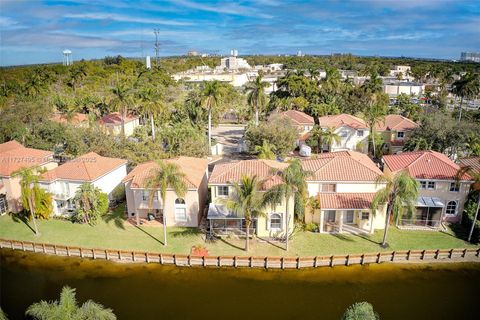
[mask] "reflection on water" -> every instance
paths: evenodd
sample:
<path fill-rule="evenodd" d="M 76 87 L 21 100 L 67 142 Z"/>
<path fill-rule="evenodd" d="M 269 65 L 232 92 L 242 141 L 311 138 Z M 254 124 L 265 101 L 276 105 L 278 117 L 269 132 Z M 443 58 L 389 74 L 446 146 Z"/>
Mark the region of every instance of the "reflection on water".
<path fill-rule="evenodd" d="M 120 319 L 339 319 L 346 307 L 357 301 L 370 301 L 382 319 L 478 319 L 474 313 L 480 286 L 480 264 L 446 264 L 430 266 L 408 265 L 378 265 L 341 267 L 300 270 L 223 269 L 213 268 L 179 268 L 152 264 L 148 265 L 116 264 L 111 262 L 56 257 L 0 249 L 0 303 L 11 319 L 23 319 L 24 310 L 32 303 L 44 299 L 57 299 L 62 287 L 67 284 L 77 289 L 77 298 L 81 302 L 90 298 L 112 309 Z"/>

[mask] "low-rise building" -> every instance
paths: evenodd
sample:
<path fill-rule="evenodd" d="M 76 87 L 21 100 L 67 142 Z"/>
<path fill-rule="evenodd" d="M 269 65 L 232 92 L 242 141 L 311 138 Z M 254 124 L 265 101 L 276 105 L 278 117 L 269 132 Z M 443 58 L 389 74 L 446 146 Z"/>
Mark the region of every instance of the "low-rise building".
<path fill-rule="evenodd" d="M 395 154 L 402 151 L 403 146 L 408 139 L 412 131 L 418 127 L 419 125 L 413 121 L 407 118 L 400 115 L 392 114 L 386 116 L 384 120 L 376 125 L 375 132 L 381 133 L 386 145 L 391 152 Z"/>
<path fill-rule="evenodd" d="M 260 192 L 264 192 L 276 185 L 281 183 L 281 179 L 272 172 L 274 170 L 282 170 L 286 168 L 288 164 L 270 160 L 245 160 L 214 165 L 215 166 L 209 180 L 209 185 L 211 192 L 211 202 L 209 206 L 207 217 L 211 232 L 217 234 L 225 234 L 232 233 L 244 235 L 246 229 L 244 217 L 228 210 L 225 205 L 225 201 L 230 197 L 234 191 L 233 185 L 240 182 L 244 175 L 251 177 L 256 176 L 261 182 L 262 186 Z M 287 200 L 288 202 L 288 234 L 293 233 L 294 223 L 294 198 L 285 199 L 276 205 L 264 207 L 264 215 L 255 218 L 249 234 L 255 234 L 259 237 L 264 238 L 284 238 L 287 233 Z"/>
<path fill-rule="evenodd" d="M 451 160 L 446 155 L 433 151 L 419 151 L 417 152 L 407 152 L 395 155 L 387 155 L 383 157 L 384 167 L 384 172 L 395 174 L 401 171 L 406 171 L 411 176 L 417 180 L 419 184 L 419 196 L 416 203 L 416 211 L 414 217 L 410 219 L 405 216 L 401 217 L 397 222 L 399 226 L 410 227 L 440 228 L 443 221 L 454 222 L 461 220 L 461 216 L 469 189 L 472 182 L 471 177 L 467 174 L 463 174 L 457 182 L 457 177 L 460 167 Z"/>
<path fill-rule="evenodd" d="M 21 194 L 20 179 L 17 177 L 12 177 L 12 174 L 19 170 L 24 168 L 37 167 L 43 169 L 54 169 L 57 165 L 53 157 L 53 152 L 25 147 L 17 141 L 13 140 L 0 145 L 0 215 L 10 212 L 17 213 L 23 209 L 21 202 Z"/>
<path fill-rule="evenodd" d="M 98 122 L 100 126 L 106 134 L 117 136 L 122 134 L 122 115 L 118 112 L 113 112 L 102 117 Z M 140 125 L 139 121 L 139 117 L 129 114 L 124 118 L 125 136 L 128 137 L 133 135 L 135 128 Z"/>
<path fill-rule="evenodd" d="M 360 118 L 347 114 L 324 116 L 319 118 L 319 124 L 322 129 L 333 128 L 335 133 L 340 136 L 340 143 L 334 142 L 330 145 L 324 145 L 323 148 L 326 151 L 337 151 L 348 150 L 357 151 L 365 153 L 368 152 L 368 142 L 369 130 L 368 126 L 364 120 Z"/>
<path fill-rule="evenodd" d="M 425 90 L 425 85 L 420 83 L 405 81 L 392 80 L 388 80 L 383 82 L 383 88 L 384 92 L 390 96 L 397 96 L 401 94 L 413 95 L 418 97 L 422 95 Z"/>
<path fill-rule="evenodd" d="M 349 232 L 354 233 L 372 233 L 377 229 L 384 229 L 385 221 L 386 206 L 381 206 L 373 213 L 371 207 L 376 192 L 385 186 L 381 184 L 377 184 L 376 179 L 383 173 L 367 155 L 353 151 L 340 151 L 338 152 L 320 154 L 317 158 L 302 161 L 303 168 L 312 173 L 307 179 L 308 193 L 312 200 L 316 199 L 317 207 L 308 206 L 305 215 L 305 222 L 318 224 L 320 232 L 327 233 Z"/>
<path fill-rule="evenodd" d="M 137 219 L 144 219 L 153 218 L 163 222 L 162 215 L 166 213 L 166 218 L 167 226 L 175 226 L 198 227 L 206 204 L 208 193 L 208 160 L 199 158 L 181 157 L 163 160 L 167 162 L 176 164 L 185 175 L 185 182 L 187 186 L 187 192 L 183 197 L 179 197 L 170 187 L 167 191 L 165 204 L 161 203 L 162 199 L 159 199 L 157 190 L 150 190 L 148 187 L 148 179 L 153 176 L 158 168 L 158 164 L 153 161 L 140 164 L 136 167 L 123 179 L 126 195 L 128 216 Z M 149 192 L 155 192 L 152 202 L 149 196 Z"/>
<path fill-rule="evenodd" d="M 77 127 L 82 127 L 86 128 L 89 127 L 89 120 L 87 115 L 85 114 L 76 112 L 70 117 L 64 114 L 60 113 L 54 113 L 50 120 L 54 122 L 65 124 L 69 123 Z"/>
<path fill-rule="evenodd" d="M 287 111 L 278 113 L 274 113 L 270 115 L 270 119 L 278 118 L 282 118 L 287 119 L 292 123 L 292 125 L 296 127 L 299 133 L 299 140 L 297 140 L 297 146 L 304 142 L 306 137 L 307 133 L 311 131 L 315 123 L 314 118 L 303 112 L 296 110 L 289 110 Z"/>
<path fill-rule="evenodd" d="M 75 209 L 74 198 L 77 190 L 83 183 L 90 183 L 108 195 L 109 199 L 113 199 L 113 191 L 121 182 L 126 175 L 126 168 L 127 160 L 115 158 L 111 158 L 103 157 L 93 152 L 90 152 L 67 162 L 57 167 L 42 174 L 39 185 L 53 195 L 53 201 L 54 215 L 68 215 Z"/>

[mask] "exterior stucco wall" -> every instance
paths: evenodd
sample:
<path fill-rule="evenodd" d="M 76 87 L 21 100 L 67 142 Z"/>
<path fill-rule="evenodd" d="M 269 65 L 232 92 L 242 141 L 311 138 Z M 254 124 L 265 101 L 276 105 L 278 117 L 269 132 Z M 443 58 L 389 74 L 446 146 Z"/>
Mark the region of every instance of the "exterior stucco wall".
<path fill-rule="evenodd" d="M 112 191 L 120 184 L 122 180 L 127 174 L 126 163 L 116 169 L 101 177 L 92 183 L 96 186 L 103 191 L 101 192 L 107 193 L 110 199 L 112 199 Z"/>
<path fill-rule="evenodd" d="M 357 132 L 360 131 L 347 126 L 343 126 L 336 129 L 335 132 L 340 136 L 344 131 L 346 133 L 346 137 L 341 137 L 340 143 L 333 142 L 330 147 L 330 151 L 349 150 L 361 152 L 366 153 L 368 150 L 368 143 L 369 129 L 361 129 L 363 132 L 363 136 L 358 136 Z M 360 149 L 356 148 L 361 141 L 362 146 Z"/>

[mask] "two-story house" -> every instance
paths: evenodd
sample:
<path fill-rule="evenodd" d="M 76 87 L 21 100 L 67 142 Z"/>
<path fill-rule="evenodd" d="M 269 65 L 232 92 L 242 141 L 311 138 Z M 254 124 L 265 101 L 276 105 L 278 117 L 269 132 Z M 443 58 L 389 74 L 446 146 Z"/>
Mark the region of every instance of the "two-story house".
<path fill-rule="evenodd" d="M 23 168 L 38 167 L 44 169 L 54 169 L 57 165 L 53 157 L 53 152 L 24 147 L 23 145 L 14 140 L 5 143 L 0 144 L 0 215 L 10 212 L 17 213 L 23 209 L 21 202 L 21 195 L 20 178 L 11 176 L 14 172 Z"/>
<path fill-rule="evenodd" d="M 305 215 L 305 223 L 313 222 L 319 225 L 320 232 L 325 233 L 349 232 L 354 233 L 373 233 L 375 229 L 384 229 L 385 221 L 386 206 L 381 206 L 373 213 L 371 209 L 372 202 L 376 192 L 385 186 L 376 182 L 377 178 L 382 175 L 381 171 L 367 155 L 353 151 L 340 151 L 336 152 L 320 154 L 317 158 L 302 161 L 303 168 L 312 173 L 307 179 L 308 190 L 309 196 L 316 200 L 317 208 L 307 207 Z"/>
<path fill-rule="evenodd" d="M 394 154 L 401 152 L 406 140 L 407 140 L 413 130 L 417 128 L 418 124 L 411 120 L 407 118 L 400 115 L 395 114 L 387 115 L 383 121 L 377 124 L 375 130 L 382 135 L 386 145 L 390 150 Z"/>
<path fill-rule="evenodd" d="M 289 164 L 270 160 L 243 160 L 233 162 L 217 164 L 214 168 L 209 180 L 209 185 L 211 192 L 211 202 L 209 206 L 207 218 L 209 222 L 210 232 L 217 234 L 225 234 L 232 233 L 244 235 L 246 229 L 244 217 L 228 210 L 225 206 L 225 201 L 230 197 L 234 191 L 233 184 L 241 182 L 241 178 L 245 175 L 251 177 L 256 176 L 261 182 L 261 192 L 265 192 L 275 185 L 281 183 L 281 179 L 273 172 L 276 170 L 284 170 Z M 284 200 L 273 206 L 268 205 L 264 209 L 264 214 L 255 218 L 250 233 L 262 238 L 284 238 L 287 233 L 287 215 L 288 217 L 288 234 L 293 233 L 294 223 L 294 198 Z M 288 216 L 287 213 L 287 200 L 288 202 Z"/>
<path fill-rule="evenodd" d="M 297 128 L 299 135 L 299 140 L 297 140 L 297 145 L 301 144 L 305 141 L 305 137 L 307 133 L 311 131 L 315 123 L 314 118 L 303 112 L 296 110 L 288 110 L 288 111 L 277 113 L 273 113 L 270 117 L 271 120 L 277 117 L 287 119 L 291 122 L 293 126 Z"/>
<path fill-rule="evenodd" d="M 158 190 L 152 190 L 148 188 L 148 179 L 154 175 L 159 167 L 157 162 L 152 161 L 140 164 L 136 167 L 123 179 L 126 195 L 128 216 L 136 219 L 138 224 L 143 219 L 153 218 L 163 222 L 162 215 L 166 213 L 166 218 L 167 226 L 175 226 L 198 227 L 206 204 L 208 193 L 208 160 L 199 158 L 187 157 L 182 156 L 176 158 L 161 160 L 163 161 L 176 164 L 181 172 L 185 174 L 185 181 L 187 188 L 186 194 L 181 197 L 176 194 L 172 188 L 167 189 L 165 204 L 161 203 L 162 199 L 158 197 Z M 154 192 L 152 200 L 150 197 L 150 192 Z"/>
<path fill-rule="evenodd" d="M 118 112 L 113 112 L 102 117 L 98 122 L 103 131 L 107 134 L 117 136 L 122 134 L 122 115 Z M 139 117 L 130 114 L 125 117 L 124 121 L 125 131 L 125 136 L 128 137 L 133 135 L 135 128 L 140 125 L 139 121 Z"/>
<path fill-rule="evenodd" d="M 369 130 L 368 126 L 364 120 L 360 118 L 347 114 L 341 114 L 337 115 L 332 115 L 320 117 L 319 122 L 320 127 L 324 129 L 328 128 L 332 128 L 336 134 L 340 137 L 340 142 L 338 143 L 334 141 L 331 145 L 327 145 L 323 146 L 323 150 L 332 152 L 335 151 L 349 150 L 367 153 L 368 151 L 368 142 Z"/>
<path fill-rule="evenodd" d="M 416 203 L 416 215 L 411 220 L 404 216 L 397 222 L 399 226 L 412 227 L 440 228 L 443 221 L 456 222 L 460 220 L 472 180 L 468 174 L 464 174 L 458 181 L 457 177 L 460 167 L 451 160 L 446 155 L 433 151 L 420 151 L 416 152 L 407 152 L 395 155 L 387 155 L 383 157 L 384 167 L 384 172 L 395 174 L 401 171 L 406 171 L 419 182 L 419 196 Z"/>
<path fill-rule="evenodd" d="M 90 152 L 67 162 L 57 167 L 42 174 L 39 185 L 53 195 L 53 199 L 54 215 L 69 215 L 74 209 L 74 203 L 73 199 L 78 188 L 85 183 L 90 183 L 105 193 L 112 199 L 112 192 L 121 182 L 126 175 L 126 168 L 127 160 L 114 158 L 103 157 L 93 152 Z"/>

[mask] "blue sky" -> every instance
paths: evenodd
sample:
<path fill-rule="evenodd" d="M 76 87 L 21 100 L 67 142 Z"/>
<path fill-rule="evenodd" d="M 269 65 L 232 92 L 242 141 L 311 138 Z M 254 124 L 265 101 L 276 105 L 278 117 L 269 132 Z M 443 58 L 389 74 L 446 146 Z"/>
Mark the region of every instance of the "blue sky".
<path fill-rule="evenodd" d="M 67 48 L 73 51 L 74 59 L 102 58 L 107 55 L 141 56 L 154 55 L 153 43 L 154 39 L 153 28 L 160 28 L 161 55 L 181 55 L 192 49 L 200 52 L 226 54 L 233 48 L 237 48 L 240 54 L 293 54 L 300 50 L 307 54 L 326 54 L 338 52 L 362 55 L 410 56 L 458 59 L 461 51 L 480 51 L 480 2 L 476 0 L 361 0 L 303 1 L 258 0 L 246 1 L 204 1 L 182 0 L 160 1 L 113 1 L 81 0 L 45 1 L 0 0 L 0 65 L 10 65 L 61 61 L 61 52 Z"/>

